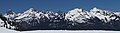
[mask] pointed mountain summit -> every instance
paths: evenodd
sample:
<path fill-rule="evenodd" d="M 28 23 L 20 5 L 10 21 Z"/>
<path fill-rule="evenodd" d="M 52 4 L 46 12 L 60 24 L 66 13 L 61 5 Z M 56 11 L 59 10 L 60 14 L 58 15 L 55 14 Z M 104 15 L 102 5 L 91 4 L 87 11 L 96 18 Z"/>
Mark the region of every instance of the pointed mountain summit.
<path fill-rule="evenodd" d="M 101 13 L 102 11 L 102 10 L 95 7 L 89 11 L 96 14 L 97 13 Z"/>
<path fill-rule="evenodd" d="M 29 13 L 33 11 L 34 9 L 33 8 L 29 8 L 28 10 L 23 13 Z"/>
<path fill-rule="evenodd" d="M 7 15 L 10 14 L 14 14 L 16 13 L 11 10 L 13 9 L 9 9 L 7 13 Z"/>
<path fill-rule="evenodd" d="M 22 13 L 20 13 L 19 12 L 18 17 L 14 18 L 16 19 L 20 19 L 26 17 L 30 17 L 39 16 L 39 13 L 37 12 L 32 8 L 31 8 L 26 11 Z"/>
<path fill-rule="evenodd" d="M 4 17 L 9 18 L 14 18 L 16 15 L 15 11 L 14 13 L 12 9 L 9 9 L 7 13 L 5 13 Z"/>
<path fill-rule="evenodd" d="M 98 11 L 99 9 L 98 10 L 95 6 L 94 8 L 89 11 Z"/>

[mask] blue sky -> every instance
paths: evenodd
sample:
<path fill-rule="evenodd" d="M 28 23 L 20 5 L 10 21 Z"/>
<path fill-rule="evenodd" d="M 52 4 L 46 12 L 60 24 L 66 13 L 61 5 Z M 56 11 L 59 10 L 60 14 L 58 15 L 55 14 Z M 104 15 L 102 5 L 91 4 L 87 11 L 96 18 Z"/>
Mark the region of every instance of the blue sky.
<path fill-rule="evenodd" d="M 31 7 L 32 7 L 39 10 L 45 10 L 58 11 L 58 10 L 67 11 L 69 10 L 77 7 L 82 8 L 85 10 L 89 10 L 94 7 L 101 8 L 99 9 L 104 9 L 114 11 L 120 11 L 120 0 L 0 0 L 0 11 L 1 13 L 5 12 L 9 9 L 11 9 L 16 12 L 22 12 L 26 10 Z"/>

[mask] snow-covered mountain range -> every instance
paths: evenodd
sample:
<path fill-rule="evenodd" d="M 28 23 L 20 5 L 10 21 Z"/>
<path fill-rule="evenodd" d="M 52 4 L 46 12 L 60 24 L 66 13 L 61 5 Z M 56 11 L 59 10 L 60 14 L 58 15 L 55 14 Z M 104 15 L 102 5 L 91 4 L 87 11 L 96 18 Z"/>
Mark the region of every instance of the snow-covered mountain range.
<path fill-rule="evenodd" d="M 40 30 L 38 29 L 43 30 L 41 29 L 50 30 L 48 29 L 53 30 L 57 29 L 60 30 L 58 29 L 63 30 L 68 30 L 66 29 L 70 30 L 68 29 L 73 30 L 88 29 L 94 29 L 92 30 L 97 29 L 105 29 L 116 30 L 120 30 L 120 12 L 114 12 L 107 10 L 105 10 L 99 9 L 95 7 L 89 11 L 84 10 L 79 8 L 76 8 L 67 12 L 68 13 L 64 12 L 58 12 L 58 13 L 50 11 L 42 11 L 36 10 L 32 8 L 31 8 L 26 11 L 22 13 L 16 13 L 11 10 L 10 10 L 6 13 L 4 15 L 0 15 L 0 26 L 3 27 L 10 29 L 17 30 L 38 30 L 36 29 Z"/>

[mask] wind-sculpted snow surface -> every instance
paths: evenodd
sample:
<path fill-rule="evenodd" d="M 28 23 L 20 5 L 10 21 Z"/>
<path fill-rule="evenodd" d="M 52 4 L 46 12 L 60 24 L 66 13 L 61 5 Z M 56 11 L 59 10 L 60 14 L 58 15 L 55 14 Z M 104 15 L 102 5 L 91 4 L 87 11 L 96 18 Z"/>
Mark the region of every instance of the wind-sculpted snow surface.
<path fill-rule="evenodd" d="M 120 30 L 120 12 L 114 12 L 106 10 L 99 9 L 95 7 L 96 8 L 94 8 L 89 11 L 84 10 L 79 8 L 76 8 L 67 12 L 68 13 L 62 12 L 57 12 L 59 13 L 48 11 L 42 11 L 36 10 L 32 8 L 31 8 L 26 11 L 22 13 L 16 13 L 11 10 L 8 10 L 10 11 L 4 14 L 5 15 L 0 15 L 0 26 L 3 27 L 10 29 L 22 31 L 27 30 Z"/>

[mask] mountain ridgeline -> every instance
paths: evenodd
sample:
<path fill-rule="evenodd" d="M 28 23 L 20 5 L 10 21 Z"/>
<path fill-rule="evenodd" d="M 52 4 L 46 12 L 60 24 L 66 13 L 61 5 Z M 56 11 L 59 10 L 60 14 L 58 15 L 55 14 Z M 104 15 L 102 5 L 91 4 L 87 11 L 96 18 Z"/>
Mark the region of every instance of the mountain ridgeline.
<path fill-rule="evenodd" d="M 32 8 L 31 8 L 26 11 L 22 13 L 16 13 L 11 10 L 8 10 L 10 11 L 4 14 L 5 15 L 0 15 L 0 26 L 3 27 L 10 29 L 21 31 L 34 30 L 120 30 L 120 12 L 114 12 L 106 10 L 99 9 L 95 7 L 96 8 L 94 8 L 89 11 L 84 10 L 79 8 L 76 8 L 67 12 L 68 13 L 64 12 L 59 12 L 55 13 L 57 12 L 47 11 L 39 11 Z"/>

